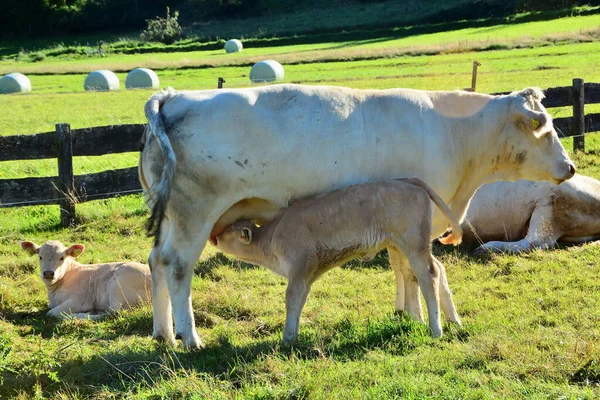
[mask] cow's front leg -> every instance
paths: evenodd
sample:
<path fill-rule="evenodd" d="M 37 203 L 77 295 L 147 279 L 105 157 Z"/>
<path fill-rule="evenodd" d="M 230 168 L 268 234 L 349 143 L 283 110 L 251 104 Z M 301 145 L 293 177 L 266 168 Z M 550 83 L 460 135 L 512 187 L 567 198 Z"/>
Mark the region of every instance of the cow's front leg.
<path fill-rule="evenodd" d="M 82 305 L 72 300 L 74 299 L 69 299 L 55 307 L 51 309 L 47 312 L 47 316 L 60 319 L 64 319 L 73 318 L 73 313 L 74 311 L 78 312 L 85 311 L 81 309 Z"/>
<path fill-rule="evenodd" d="M 553 209 L 551 205 L 537 205 L 533 212 L 530 221 L 527 235 L 522 240 L 513 242 L 490 241 L 475 249 L 474 254 L 479 255 L 483 255 L 490 252 L 499 253 L 510 253 L 514 254 L 531 251 L 537 249 L 547 249 L 555 245 L 562 233 L 557 230 L 553 223 Z"/>

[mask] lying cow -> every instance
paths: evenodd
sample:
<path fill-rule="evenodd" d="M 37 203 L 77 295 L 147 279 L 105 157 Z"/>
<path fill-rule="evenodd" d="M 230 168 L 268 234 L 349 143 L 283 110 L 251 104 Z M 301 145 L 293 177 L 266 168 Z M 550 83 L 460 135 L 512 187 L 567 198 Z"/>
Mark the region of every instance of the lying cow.
<path fill-rule="evenodd" d="M 125 262 L 85 265 L 80 264 L 74 259 L 84 251 L 84 246 L 79 243 L 67 248 L 60 241 L 49 241 L 41 246 L 29 241 L 23 241 L 20 246 L 31 255 L 38 254 L 40 259 L 41 269 L 41 277 L 47 288 L 49 304 L 48 316 L 62 319 L 69 317 L 95 320 L 103 317 L 107 314 L 119 310 L 150 300 L 151 277 L 148 265 L 132 262 Z"/>
<path fill-rule="evenodd" d="M 548 182 L 535 182 L 523 180 L 515 182 L 498 182 L 482 186 L 476 193 L 469 206 L 463 227 L 465 234 L 464 238 L 466 243 L 478 243 L 482 245 L 475 250 L 478 255 L 488 252 L 501 252 L 516 253 L 555 246 L 557 242 L 572 243 L 581 243 L 600 239 L 600 182 L 593 178 L 576 174 L 572 179 L 559 185 L 554 185 Z"/>
<path fill-rule="evenodd" d="M 296 201 L 272 220 L 260 227 L 247 220 L 237 221 L 216 237 L 217 248 L 250 263 L 262 265 L 287 278 L 286 305 L 287 314 L 283 338 L 285 342 L 291 342 L 297 338 L 300 315 L 311 286 L 323 273 L 352 259 L 374 253 L 384 248 L 396 248 L 409 259 L 412 271 L 402 271 L 407 297 L 419 299 L 418 286 L 422 290 L 428 310 L 430 328 L 434 337 L 442 336 L 439 306 L 441 290 L 442 306 L 448 319 L 460 324 L 447 283 L 444 267 L 431 253 L 431 220 L 433 213 L 432 200 L 455 229 L 452 234 L 444 239 L 445 243 L 460 244 L 461 238 L 460 223 L 442 199 L 427 185 L 418 179 L 402 179 L 355 185 L 322 195 Z M 419 301 L 412 304 L 419 309 L 413 310 L 422 317 Z M 419 286 L 413 281 L 416 275 Z"/>
<path fill-rule="evenodd" d="M 334 190 L 353 184 L 412 176 L 427 182 L 461 220 L 476 189 L 483 184 L 499 180 L 549 180 L 558 183 L 573 177 L 575 169 L 552 126 L 552 119 L 541 104 L 542 94 L 539 89 L 528 89 L 508 95 L 497 96 L 463 92 L 431 92 L 405 89 L 361 90 L 338 87 L 287 85 L 271 85 L 251 88 L 183 92 L 167 91 L 156 94 L 146 104 L 145 111 L 148 122 L 147 139 L 139 161 L 140 180 L 152 209 L 149 227 L 156 240 L 149 261 L 153 276 L 154 338 L 174 343 L 172 309 L 177 333 L 186 348 L 202 345 L 195 329 L 190 295 L 193 268 L 208 239 L 213 240 L 225 228 L 238 219 L 246 219 L 261 223 L 270 220 L 293 200 Z M 408 261 L 401 252 L 388 248 L 393 271 L 407 269 Z M 435 210 L 431 233 L 437 237 L 446 230 L 447 222 L 441 213 Z M 402 273 L 396 272 L 397 291 L 401 290 Z M 404 307 L 403 295 L 397 295 L 397 307 Z"/>

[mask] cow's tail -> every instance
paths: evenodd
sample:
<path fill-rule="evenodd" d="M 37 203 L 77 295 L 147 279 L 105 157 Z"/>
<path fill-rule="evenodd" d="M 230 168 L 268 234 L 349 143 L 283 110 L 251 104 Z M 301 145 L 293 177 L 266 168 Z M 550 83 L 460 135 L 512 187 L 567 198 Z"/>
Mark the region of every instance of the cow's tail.
<path fill-rule="evenodd" d="M 448 206 L 443 199 L 442 200 L 431 187 L 421 180 L 417 178 L 405 178 L 403 179 L 425 190 L 428 194 L 430 198 L 441 211 L 448 220 L 453 231 L 447 236 L 438 240 L 443 244 L 448 244 L 459 245 L 462 241 L 463 232 L 460 223 L 453 212 Z"/>
<path fill-rule="evenodd" d="M 161 175 L 159 179 L 153 183 L 147 193 L 147 202 L 151 210 L 151 215 L 147 223 L 147 235 L 155 237 L 155 245 L 159 242 L 160 234 L 161 224 L 165 215 L 166 206 L 170 195 L 172 183 L 176 166 L 176 157 L 170 141 L 166 133 L 160 111 L 162 105 L 173 95 L 174 91 L 171 89 L 154 94 L 147 102 L 144 110 L 148 122 L 146 144 L 148 145 L 153 138 L 155 138 L 163 155 L 164 162 Z"/>

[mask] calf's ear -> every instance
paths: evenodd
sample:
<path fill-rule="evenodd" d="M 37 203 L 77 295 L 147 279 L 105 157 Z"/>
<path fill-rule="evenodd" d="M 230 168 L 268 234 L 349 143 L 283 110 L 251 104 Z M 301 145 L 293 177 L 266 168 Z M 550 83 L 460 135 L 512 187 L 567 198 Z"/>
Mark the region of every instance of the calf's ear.
<path fill-rule="evenodd" d="M 73 245 L 66 250 L 66 254 L 69 256 L 73 257 L 77 257 L 82 254 L 84 250 L 84 246 L 80 244 L 76 244 L 74 245 Z"/>
<path fill-rule="evenodd" d="M 251 243 L 252 239 L 252 232 L 250 228 L 246 227 L 245 227 L 241 229 L 241 239 L 244 243 L 249 244 Z"/>
<path fill-rule="evenodd" d="M 39 252 L 40 246 L 30 241 L 22 241 L 20 245 L 22 246 L 20 247 L 31 255 L 38 254 Z"/>

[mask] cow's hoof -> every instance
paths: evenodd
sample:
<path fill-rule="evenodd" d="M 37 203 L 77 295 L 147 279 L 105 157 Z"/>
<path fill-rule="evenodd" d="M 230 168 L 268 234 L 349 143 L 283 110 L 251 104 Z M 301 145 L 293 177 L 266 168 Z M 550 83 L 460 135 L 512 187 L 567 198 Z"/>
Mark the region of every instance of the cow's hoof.
<path fill-rule="evenodd" d="M 176 342 L 174 338 L 172 337 L 168 337 L 164 335 L 160 334 L 153 334 L 153 339 L 160 343 L 162 343 L 171 346 L 175 346 L 176 344 Z"/>
<path fill-rule="evenodd" d="M 190 350 L 190 351 L 203 349 L 202 348 L 204 347 L 199 337 L 195 331 L 194 329 L 192 335 L 191 335 L 187 338 L 182 334 L 178 334 L 181 338 L 183 346 L 186 350 Z"/>

